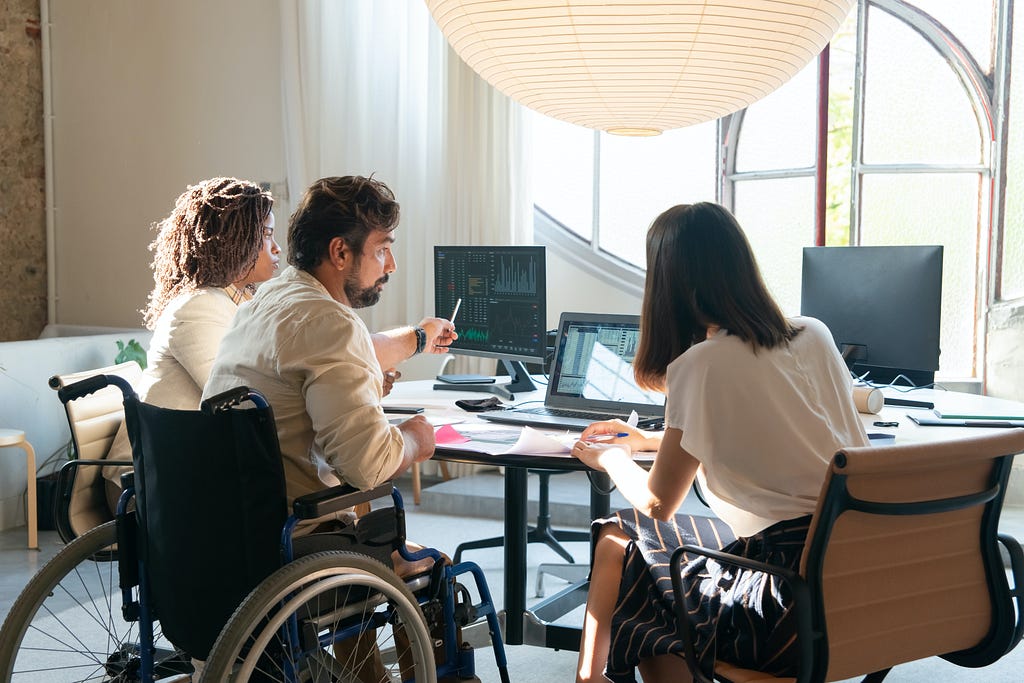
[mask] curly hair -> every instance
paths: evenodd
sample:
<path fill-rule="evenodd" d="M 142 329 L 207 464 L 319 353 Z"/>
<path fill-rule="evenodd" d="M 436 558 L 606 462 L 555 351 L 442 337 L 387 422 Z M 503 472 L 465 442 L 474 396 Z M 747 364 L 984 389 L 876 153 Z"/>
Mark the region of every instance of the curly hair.
<path fill-rule="evenodd" d="M 360 176 L 325 177 L 314 182 L 305 192 L 290 221 L 288 236 L 288 263 L 307 272 L 318 265 L 327 254 L 329 241 L 340 236 L 354 253 L 361 254 L 365 239 L 371 230 L 392 231 L 398 225 L 400 214 L 399 205 L 389 187 L 380 181 Z"/>
<path fill-rule="evenodd" d="M 265 222 L 273 204 L 272 196 L 251 182 L 232 178 L 213 178 L 188 187 L 177 199 L 172 213 L 153 227 L 160 233 L 148 248 L 156 254 L 152 263 L 155 285 L 144 313 L 145 324 L 151 330 L 169 302 L 180 294 L 202 287 L 224 287 L 240 279 L 254 267 L 263 246 Z"/>

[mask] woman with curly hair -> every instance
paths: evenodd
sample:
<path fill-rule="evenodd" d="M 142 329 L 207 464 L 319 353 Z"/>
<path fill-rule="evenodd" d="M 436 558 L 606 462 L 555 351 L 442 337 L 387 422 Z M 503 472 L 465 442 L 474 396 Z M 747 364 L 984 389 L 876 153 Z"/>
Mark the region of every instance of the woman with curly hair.
<path fill-rule="evenodd" d="M 154 285 L 144 317 L 145 325 L 154 331 L 147 355 L 148 364 L 137 392 L 141 399 L 156 406 L 178 409 L 197 409 L 221 340 L 240 304 L 252 297 L 256 285 L 271 278 L 278 266 L 280 248 L 274 239 L 273 198 L 250 181 L 219 176 L 190 186 L 179 196 L 170 215 L 154 226 L 159 232 L 149 249 L 153 252 Z M 108 459 L 131 460 L 131 448 L 123 425 L 109 451 Z M 120 467 L 106 467 L 109 495 L 120 494 Z"/>

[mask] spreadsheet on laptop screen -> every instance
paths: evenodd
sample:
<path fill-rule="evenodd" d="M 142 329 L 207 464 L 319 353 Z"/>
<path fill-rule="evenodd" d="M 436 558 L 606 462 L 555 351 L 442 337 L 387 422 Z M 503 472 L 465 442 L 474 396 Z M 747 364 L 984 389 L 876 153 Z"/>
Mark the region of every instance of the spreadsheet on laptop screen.
<path fill-rule="evenodd" d="M 620 402 L 651 405 L 662 405 L 665 399 L 661 393 L 642 390 L 634 380 L 632 363 L 635 356 L 639 337 L 638 326 L 630 324 L 598 324 L 581 322 L 568 324 L 564 331 L 563 347 L 552 393 L 564 397 L 578 397 L 589 400 Z"/>

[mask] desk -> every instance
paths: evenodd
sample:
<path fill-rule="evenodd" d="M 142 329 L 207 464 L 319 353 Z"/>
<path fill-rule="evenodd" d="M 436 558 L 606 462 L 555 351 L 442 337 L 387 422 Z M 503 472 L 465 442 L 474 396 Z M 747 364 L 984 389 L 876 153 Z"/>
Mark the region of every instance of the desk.
<path fill-rule="evenodd" d="M 512 645 L 529 644 L 573 650 L 578 649 L 579 629 L 544 626 L 526 607 L 527 583 L 527 470 L 533 468 L 572 471 L 588 470 L 584 464 L 569 454 L 559 455 L 494 455 L 438 445 L 434 458 L 450 461 L 504 466 L 504 559 L 505 563 L 504 584 L 505 642 Z M 468 422 L 477 420 L 476 416 L 454 406 L 454 401 L 464 398 L 480 398 L 479 394 L 451 391 L 433 392 L 432 381 L 397 382 L 384 403 L 418 405 L 424 407 L 429 418 L 458 420 Z M 591 518 L 601 517 L 609 513 L 610 492 L 611 482 L 606 474 L 594 472 L 590 496 Z M 516 395 L 516 402 L 543 399 L 543 389 L 533 392 Z M 551 609 L 567 611 L 571 604 L 558 607 L 559 602 L 546 602 L 557 606 Z"/>
<path fill-rule="evenodd" d="M 527 469 L 534 468 L 565 470 L 586 470 L 585 466 L 570 455 L 494 455 L 438 446 L 435 458 L 451 461 L 505 466 L 504 573 L 505 642 L 512 645 L 530 644 L 569 650 L 578 650 L 579 629 L 554 626 L 541 613 L 564 614 L 585 600 L 585 587 L 576 586 L 546 600 L 532 611 L 526 609 L 527 570 Z M 921 427 L 909 420 L 906 415 L 923 409 L 886 406 L 879 415 L 861 414 L 867 432 L 892 432 L 898 442 L 947 440 L 977 433 L 978 428 L 958 427 Z M 480 398 L 479 394 L 448 391 L 435 393 L 432 381 L 397 382 L 384 404 L 409 404 L 423 406 L 431 418 L 473 421 L 475 416 L 454 406 L 454 401 L 463 398 Z M 1024 410 L 1024 404 L 968 394 L 935 390 L 916 390 L 906 393 L 885 390 L 887 395 L 931 401 L 940 409 L 976 410 Z M 608 514 L 609 496 L 603 495 L 591 486 L 591 516 L 595 518 Z M 543 400 L 543 390 L 516 395 L 516 402 Z M 606 492 L 610 487 L 610 481 L 605 473 L 594 473 L 596 485 Z M 871 425 L 875 421 L 897 421 L 898 428 L 881 428 Z M 874 442 L 882 446 L 895 441 Z"/>

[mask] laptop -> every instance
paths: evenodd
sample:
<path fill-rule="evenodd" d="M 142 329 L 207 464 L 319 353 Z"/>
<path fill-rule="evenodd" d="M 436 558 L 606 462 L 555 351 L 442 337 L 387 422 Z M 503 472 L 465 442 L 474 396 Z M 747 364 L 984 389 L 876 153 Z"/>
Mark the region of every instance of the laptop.
<path fill-rule="evenodd" d="M 571 313 L 561 314 L 553 362 L 543 406 L 525 405 L 504 410 L 479 413 L 482 419 L 498 423 L 581 431 L 594 421 L 618 418 L 625 420 L 635 409 L 639 418 L 639 427 L 651 429 L 660 428 L 664 418 L 664 394 L 642 389 L 635 382 L 632 365 L 639 339 L 639 317 L 634 315 Z"/>

